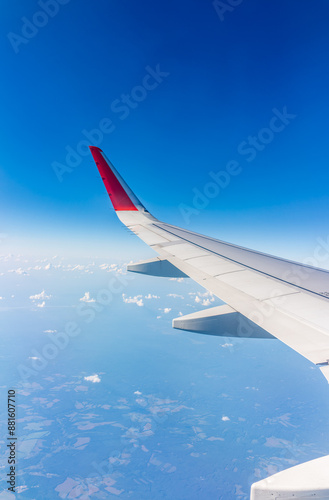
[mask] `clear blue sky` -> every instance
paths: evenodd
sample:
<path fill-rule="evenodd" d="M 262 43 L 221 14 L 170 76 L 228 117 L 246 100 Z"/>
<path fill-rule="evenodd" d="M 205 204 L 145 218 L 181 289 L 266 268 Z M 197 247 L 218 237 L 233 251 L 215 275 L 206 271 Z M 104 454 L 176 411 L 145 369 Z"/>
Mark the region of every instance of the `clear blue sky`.
<path fill-rule="evenodd" d="M 329 77 L 328 62 L 329 40 L 328 24 L 329 6 L 327 1 L 286 0 L 244 0 L 221 20 L 210 0 L 156 2 L 149 0 L 135 2 L 124 0 L 70 0 L 51 18 L 34 14 L 42 9 L 34 0 L 8 2 L 0 18 L 2 75 L 1 82 L 1 112 L 0 207 L 2 215 L 0 233 L 8 234 L 1 242 L 2 251 L 20 248 L 22 253 L 32 246 L 35 252 L 50 250 L 92 254 L 100 247 L 107 253 L 111 248 L 131 250 L 133 240 L 142 255 L 144 247 L 125 232 L 116 220 L 90 154 L 83 156 L 79 164 L 59 182 L 52 167 L 54 162 L 65 164 L 66 146 L 74 148 L 85 138 L 82 131 L 96 129 L 103 118 L 112 119 L 113 129 L 99 144 L 150 211 L 163 220 L 244 245 L 300 259 L 312 253 L 317 237 L 327 238 L 329 209 L 328 183 Z M 194 187 L 202 192 L 209 179 L 209 172 L 223 170 L 230 160 L 238 161 L 241 172 L 187 224 L 179 207 L 183 203 L 192 207 Z M 281 112 L 285 108 L 296 117 L 280 132 L 262 136 L 268 143 L 249 161 L 251 155 L 238 153 L 238 146 L 270 125 L 274 108 Z M 150 68 L 157 69 L 167 74 L 155 89 L 144 91 L 139 88 Z M 23 37 L 25 18 L 46 25 L 27 32 L 29 39 L 7 38 L 10 32 Z M 120 101 L 132 93 L 139 101 L 129 98 L 129 112 L 119 111 Z"/>

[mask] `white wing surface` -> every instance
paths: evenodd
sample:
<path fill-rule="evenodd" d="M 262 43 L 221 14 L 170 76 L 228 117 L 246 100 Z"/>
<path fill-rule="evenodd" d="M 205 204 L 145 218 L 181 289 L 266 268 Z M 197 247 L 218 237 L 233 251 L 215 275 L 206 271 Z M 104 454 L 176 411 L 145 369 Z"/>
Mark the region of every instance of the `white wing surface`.
<path fill-rule="evenodd" d="M 318 366 L 329 382 L 329 272 L 227 243 L 161 222 L 155 218 L 146 210 L 99 148 L 91 146 L 91 151 L 117 215 L 124 224 L 155 251 L 159 257 L 150 261 L 130 266 L 127 270 L 162 276 L 188 276 L 230 306 L 229 312 L 225 310 L 226 321 L 225 328 L 221 330 L 223 314 L 217 308 L 214 314 L 209 313 L 204 319 L 204 311 L 191 318 L 181 318 L 173 321 L 174 327 L 219 335 L 249 337 L 273 337 L 277 338 Z M 209 330 L 209 315 L 217 330 Z M 232 329 L 230 330 L 228 320 L 231 316 Z"/>

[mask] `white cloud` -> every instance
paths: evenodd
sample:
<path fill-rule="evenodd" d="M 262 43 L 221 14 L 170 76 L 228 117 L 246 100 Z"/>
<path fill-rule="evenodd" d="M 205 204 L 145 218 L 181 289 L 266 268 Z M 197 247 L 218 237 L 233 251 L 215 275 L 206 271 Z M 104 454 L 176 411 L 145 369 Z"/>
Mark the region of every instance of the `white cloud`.
<path fill-rule="evenodd" d="M 77 265 L 75 266 L 68 270 L 71 270 L 69 271 L 80 270 L 84 270 L 86 266 L 84 265 Z"/>
<path fill-rule="evenodd" d="M 19 268 L 17 269 L 10 270 L 7 272 L 14 272 L 20 275 L 26 275 L 28 276 L 29 274 L 21 268 Z"/>
<path fill-rule="evenodd" d="M 134 303 L 138 306 L 140 307 L 144 306 L 143 299 L 142 300 L 142 295 L 138 295 L 134 297 L 126 297 L 126 295 L 124 294 L 122 294 L 123 300 L 126 303 Z"/>
<path fill-rule="evenodd" d="M 222 421 L 230 421 L 230 418 L 227 416 L 223 416 L 222 419 Z"/>
<path fill-rule="evenodd" d="M 152 295 L 149 293 L 146 297 L 145 295 L 145 299 L 160 299 L 160 297 L 156 295 Z"/>
<path fill-rule="evenodd" d="M 231 347 L 234 345 L 230 343 L 224 343 L 226 344 L 223 344 L 220 346 L 224 348 Z"/>
<path fill-rule="evenodd" d="M 53 330 L 49 329 L 48 330 L 44 330 L 44 333 L 53 333 L 57 332 L 57 330 Z"/>
<path fill-rule="evenodd" d="M 140 395 L 143 393 L 138 390 L 133 393 L 136 395 Z"/>
<path fill-rule="evenodd" d="M 84 377 L 84 380 L 89 381 L 93 383 L 99 383 L 101 380 L 99 376 L 97 375 L 99 374 L 95 374 L 90 376 Z"/>
<path fill-rule="evenodd" d="M 52 266 L 51 262 L 50 264 L 49 262 L 44 268 L 45 270 L 49 270 Z"/>
<path fill-rule="evenodd" d="M 51 297 L 51 295 L 47 295 L 44 289 L 42 292 L 38 294 L 32 295 L 29 297 L 32 302 L 35 302 L 41 300 L 41 302 L 37 303 L 37 307 L 42 308 L 44 308 L 46 304 L 45 300 L 49 300 Z"/>
<path fill-rule="evenodd" d="M 0 297 L 0 300 L 3 300 L 4 298 L 5 297 Z"/>
<path fill-rule="evenodd" d="M 45 290 L 42 291 L 42 292 L 38 294 L 32 295 L 29 297 L 32 301 L 39 300 L 43 300 L 52 298 L 51 297 L 51 295 L 46 295 Z"/>
<path fill-rule="evenodd" d="M 169 297 L 178 298 L 184 299 L 184 296 L 179 294 L 171 293 L 166 295 Z"/>
<path fill-rule="evenodd" d="M 78 300 L 88 303 L 92 303 L 97 301 L 94 300 L 96 299 L 90 298 L 90 292 L 85 292 L 84 296 Z"/>
<path fill-rule="evenodd" d="M 35 356 L 31 356 L 27 359 L 35 360 L 39 360 L 40 358 Z"/>
<path fill-rule="evenodd" d="M 195 299 L 194 299 L 196 303 L 201 303 L 202 306 L 207 306 L 211 305 L 212 304 L 210 303 L 215 301 L 215 298 L 211 292 L 203 292 L 205 293 L 197 292 L 198 293 L 193 292 L 189 292 L 190 297 L 191 296 L 195 296 Z"/>
<path fill-rule="evenodd" d="M 171 308 L 167 307 L 165 308 L 159 308 L 159 311 L 161 311 L 166 314 L 170 312 L 171 310 Z"/>
<path fill-rule="evenodd" d="M 99 268 L 105 271 L 110 272 L 114 271 L 118 271 L 118 265 L 116 264 L 108 264 L 104 263 L 104 264 L 99 265 Z"/>

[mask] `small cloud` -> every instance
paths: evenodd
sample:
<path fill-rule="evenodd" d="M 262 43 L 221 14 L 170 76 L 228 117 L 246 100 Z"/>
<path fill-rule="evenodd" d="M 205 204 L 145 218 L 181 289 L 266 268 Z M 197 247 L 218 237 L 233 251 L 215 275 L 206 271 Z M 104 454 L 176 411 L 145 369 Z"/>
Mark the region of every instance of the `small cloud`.
<path fill-rule="evenodd" d="M 54 330 L 48 329 L 49 330 L 44 330 L 44 333 L 56 333 L 57 331 L 58 330 Z"/>
<path fill-rule="evenodd" d="M 201 303 L 202 306 L 207 306 L 211 305 L 212 304 L 210 303 L 215 301 L 215 298 L 211 292 L 207 292 L 203 293 L 199 292 L 195 293 L 196 292 L 189 292 L 189 294 L 191 297 L 195 296 L 195 299 L 194 299 L 196 303 Z"/>
<path fill-rule="evenodd" d="M 136 395 L 143 395 L 141 394 L 143 393 L 138 390 L 133 393 Z"/>
<path fill-rule="evenodd" d="M 134 297 L 126 297 L 126 295 L 124 294 L 122 294 L 123 300 L 126 303 L 134 303 L 138 306 L 140 307 L 144 306 L 143 299 L 142 300 L 142 295 L 138 295 Z"/>
<path fill-rule="evenodd" d="M 117 271 L 118 269 L 118 265 L 116 264 L 108 264 L 104 263 L 104 264 L 99 265 L 99 268 L 103 270 L 108 272 Z"/>
<path fill-rule="evenodd" d="M 0 300 L 3 300 L 4 298 L 5 297 L 0 297 Z"/>
<path fill-rule="evenodd" d="M 221 347 L 224 348 L 232 347 L 234 345 L 230 343 L 224 343 L 226 344 L 222 344 Z"/>
<path fill-rule="evenodd" d="M 96 302 L 95 299 L 90 298 L 90 292 L 85 292 L 84 296 L 78 300 L 88 303 L 91 303 Z"/>
<path fill-rule="evenodd" d="M 160 297 L 156 295 L 152 295 L 149 293 L 146 297 L 145 295 L 145 299 L 160 299 Z"/>
<path fill-rule="evenodd" d="M 45 290 L 42 291 L 42 292 L 38 294 L 32 295 L 29 297 L 32 301 L 39 300 L 43 300 L 52 298 L 51 297 L 51 295 L 46 295 Z"/>
<path fill-rule="evenodd" d="M 160 311 L 166 314 L 168 314 L 172 309 L 168 307 L 164 308 L 158 308 L 159 310 Z"/>
<path fill-rule="evenodd" d="M 68 270 L 72 271 L 79 270 L 83 270 L 85 269 L 85 265 L 77 265 Z"/>
<path fill-rule="evenodd" d="M 51 262 L 50 264 L 49 262 L 44 268 L 45 270 L 49 270 L 52 266 Z"/>
<path fill-rule="evenodd" d="M 37 304 L 37 307 L 41 308 L 45 307 L 45 303 L 46 305 L 45 301 L 42 302 Z"/>
<path fill-rule="evenodd" d="M 223 416 L 222 419 L 222 421 L 230 421 L 230 418 L 227 416 Z"/>
<path fill-rule="evenodd" d="M 7 271 L 11 273 L 11 272 L 15 272 L 16 274 L 29 276 L 29 274 L 21 268 L 16 268 L 18 269 L 14 269 Z"/>
<path fill-rule="evenodd" d="M 94 383 L 99 383 L 101 380 L 99 376 L 97 375 L 99 374 L 95 374 L 90 376 L 84 377 L 84 380 Z"/>
<path fill-rule="evenodd" d="M 39 360 L 40 358 L 35 356 L 31 356 L 27 359 L 35 360 Z"/>

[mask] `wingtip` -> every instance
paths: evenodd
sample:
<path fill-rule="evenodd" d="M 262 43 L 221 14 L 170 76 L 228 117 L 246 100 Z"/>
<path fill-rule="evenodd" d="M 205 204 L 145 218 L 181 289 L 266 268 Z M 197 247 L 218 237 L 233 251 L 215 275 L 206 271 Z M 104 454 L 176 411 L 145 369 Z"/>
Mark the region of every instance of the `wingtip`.
<path fill-rule="evenodd" d="M 142 206 L 138 199 L 126 184 L 109 160 L 107 160 L 103 152 L 99 147 L 93 146 L 89 146 L 92 155 L 100 174 L 106 189 L 111 199 L 113 206 L 116 211 L 137 211 L 140 209 L 135 205 Z"/>
<path fill-rule="evenodd" d="M 90 151 L 93 152 L 95 150 L 97 150 L 101 152 L 103 151 L 98 147 L 94 146 L 89 146 Z"/>

